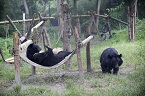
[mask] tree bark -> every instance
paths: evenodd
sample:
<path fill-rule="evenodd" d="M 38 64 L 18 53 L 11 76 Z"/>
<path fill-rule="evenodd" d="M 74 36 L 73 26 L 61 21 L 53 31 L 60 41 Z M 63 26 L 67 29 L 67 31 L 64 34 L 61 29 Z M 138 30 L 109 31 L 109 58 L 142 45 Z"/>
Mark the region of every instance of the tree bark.
<path fill-rule="evenodd" d="M 63 28 L 62 32 L 63 30 L 63 49 L 66 51 L 71 51 L 71 42 L 70 38 L 72 33 L 71 32 L 71 28 L 70 13 L 68 4 L 61 4 L 61 7 L 62 11 L 61 9 L 62 13 L 61 11 L 62 14 L 63 26 L 64 24 Z M 71 59 L 67 61 L 65 65 L 66 65 L 65 68 L 68 69 L 69 69 L 72 63 L 72 60 Z"/>
<path fill-rule="evenodd" d="M 20 84 L 20 63 L 19 50 L 19 42 L 18 37 L 19 39 L 18 35 L 18 32 L 14 32 L 13 35 L 14 49 L 14 60 L 15 74 L 15 80 L 17 84 Z"/>
<path fill-rule="evenodd" d="M 128 7 L 128 38 L 134 40 L 135 38 L 135 32 L 136 28 L 135 30 L 136 19 L 137 5 L 137 1 L 139 0 L 133 0 L 132 2 Z"/>
<path fill-rule="evenodd" d="M 31 18 L 30 17 L 29 14 L 29 10 L 26 0 L 23 0 L 25 10 L 26 18 L 27 19 Z M 27 32 L 29 29 L 30 24 L 29 23 L 25 23 L 27 24 Z"/>
<path fill-rule="evenodd" d="M 81 33 L 80 20 L 78 16 L 76 19 L 75 17 L 75 26 L 77 27 L 79 35 L 81 38 Z M 77 6 L 77 0 L 74 0 L 74 15 L 78 15 Z"/>
<path fill-rule="evenodd" d="M 100 10 L 101 0 L 96 0 L 96 14 L 100 14 Z M 98 28 L 99 22 L 99 16 L 96 16 L 96 25 L 97 29 L 96 27 L 98 34 L 99 32 L 99 26 Z"/>
<path fill-rule="evenodd" d="M 62 8 L 61 10 L 61 4 L 63 4 L 63 0 L 57 0 L 57 8 L 58 20 L 59 29 L 60 35 L 63 31 L 63 26 L 64 28 L 62 16 L 62 10 L 61 12 Z"/>
<path fill-rule="evenodd" d="M 25 10 L 26 16 L 26 18 L 29 18 L 29 10 L 26 0 L 23 0 Z"/>

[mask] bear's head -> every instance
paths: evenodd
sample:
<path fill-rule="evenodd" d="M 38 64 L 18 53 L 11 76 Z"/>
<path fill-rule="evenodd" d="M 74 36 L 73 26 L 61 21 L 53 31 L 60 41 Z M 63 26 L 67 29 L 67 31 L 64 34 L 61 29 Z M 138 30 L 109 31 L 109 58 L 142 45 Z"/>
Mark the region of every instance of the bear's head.
<path fill-rule="evenodd" d="M 118 55 L 108 55 L 108 58 L 111 64 L 111 66 L 115 67 L 116 69 L 117 67 L 118 69 L 119 65 L 120 67 L 123 62 L 122 57 L 121 59 L 122 55 L 122 54 Z"/>
<path fill-rule="evenodd" d="M 39 53 L 41 50 L 41 49 L 37 44 L 33 44 L 32 47 L 32 48 L 35 53 Z"/>

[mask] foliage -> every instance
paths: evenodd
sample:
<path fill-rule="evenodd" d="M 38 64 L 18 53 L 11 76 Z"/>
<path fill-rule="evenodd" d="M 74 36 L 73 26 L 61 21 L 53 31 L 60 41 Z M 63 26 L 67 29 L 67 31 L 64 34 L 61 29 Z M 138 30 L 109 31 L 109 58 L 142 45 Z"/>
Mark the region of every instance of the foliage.
<path fill-rule="evenodd" d="M 124 6 L 124 3 L 121 3 L 120 5 L 113 8 L 108 8 L 106 9 L 111 16 L 112 17 L 116 18 L 125 22 L 127 22 L 127 13 L 126 15 L 127 11 L 127 7 Z M 121 25 L 123 29 L 124 28 L 127 26 L 122 24 L 122 23 L 115 21 L 111 19 L 110 22 L 111 20 L 110 24 L 111 22 L 111 28 L 116 29 L 120 29 L 120 27 Z M 117 25 L 119 26 L 116 26 Z"/>
<path fill-rule="evenodd" d="M 145 17 L 145 13 L 144 15 L 145 11 L 145 7 L 144 4 L 145 6 L 145 1 L 143 0 L 138 0 L 138 18 L 140 19 L 144 19 Z"/>
<path fill-rule="evenodd" d="M 139 40 L 145 39 L 145 28 L 143 26 L 145 23 L 144 24 L 145 20 L 145 19 L 141 20 L 137 19 L 136 25 L 137 27 L 136 28 L 137 30 L 136 35 L 136 39 Z"/>
<path fill-rule="evenodd" d="M 3 18 L 4 16 L 3 12 L 4 14 L 4 10 L 5 0 L 0 0 L 0 16 L 1 14 L 0 22 Z"/>

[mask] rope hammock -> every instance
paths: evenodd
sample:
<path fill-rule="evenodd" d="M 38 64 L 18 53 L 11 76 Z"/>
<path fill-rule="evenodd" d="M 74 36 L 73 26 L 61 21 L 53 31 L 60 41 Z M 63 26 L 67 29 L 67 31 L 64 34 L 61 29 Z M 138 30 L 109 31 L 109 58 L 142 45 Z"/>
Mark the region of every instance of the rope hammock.
<path fill-rule="evenodd" d="M 36 67 L 42 68 L 45 69 L 49 69 L 56 68 L 63 64 L 74 55 L 75 51 L 75 50 L 70 54 L 69 55 L 64 58 L 66 59 L 64 59 L 60 62 L 55 65 L 51 66 L 43 66 L 33 62 L 32 61 L 28 59 L 26 55 L 28 54 L 26 54 L 27 50 L 27 47 L 34 42 L 31 40 L 27 40 L 27 41 L 20 45 L 19 48 L 19 54 L 22 59 L 28 63 Z"/>

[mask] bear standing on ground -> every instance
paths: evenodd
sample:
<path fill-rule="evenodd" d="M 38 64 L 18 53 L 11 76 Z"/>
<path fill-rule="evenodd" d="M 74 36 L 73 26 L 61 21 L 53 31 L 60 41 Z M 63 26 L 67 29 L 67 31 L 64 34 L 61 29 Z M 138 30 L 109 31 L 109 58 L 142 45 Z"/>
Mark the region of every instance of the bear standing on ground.
<path fill-rule="evenodd" d="M 111 75 L 111 71 L 113 68 L 113 74 L 117 74 L 119 70 L 119 66 L 121 66 L 123 62 L 122 57 L 121 59 L 122 55 L 123 54 L 118 55 L 118 52 L 113 48 L 109 48 L 105 49 L 102 53 L 100 58 L 101 68 L 103 73 L 110 73 Z"/>

